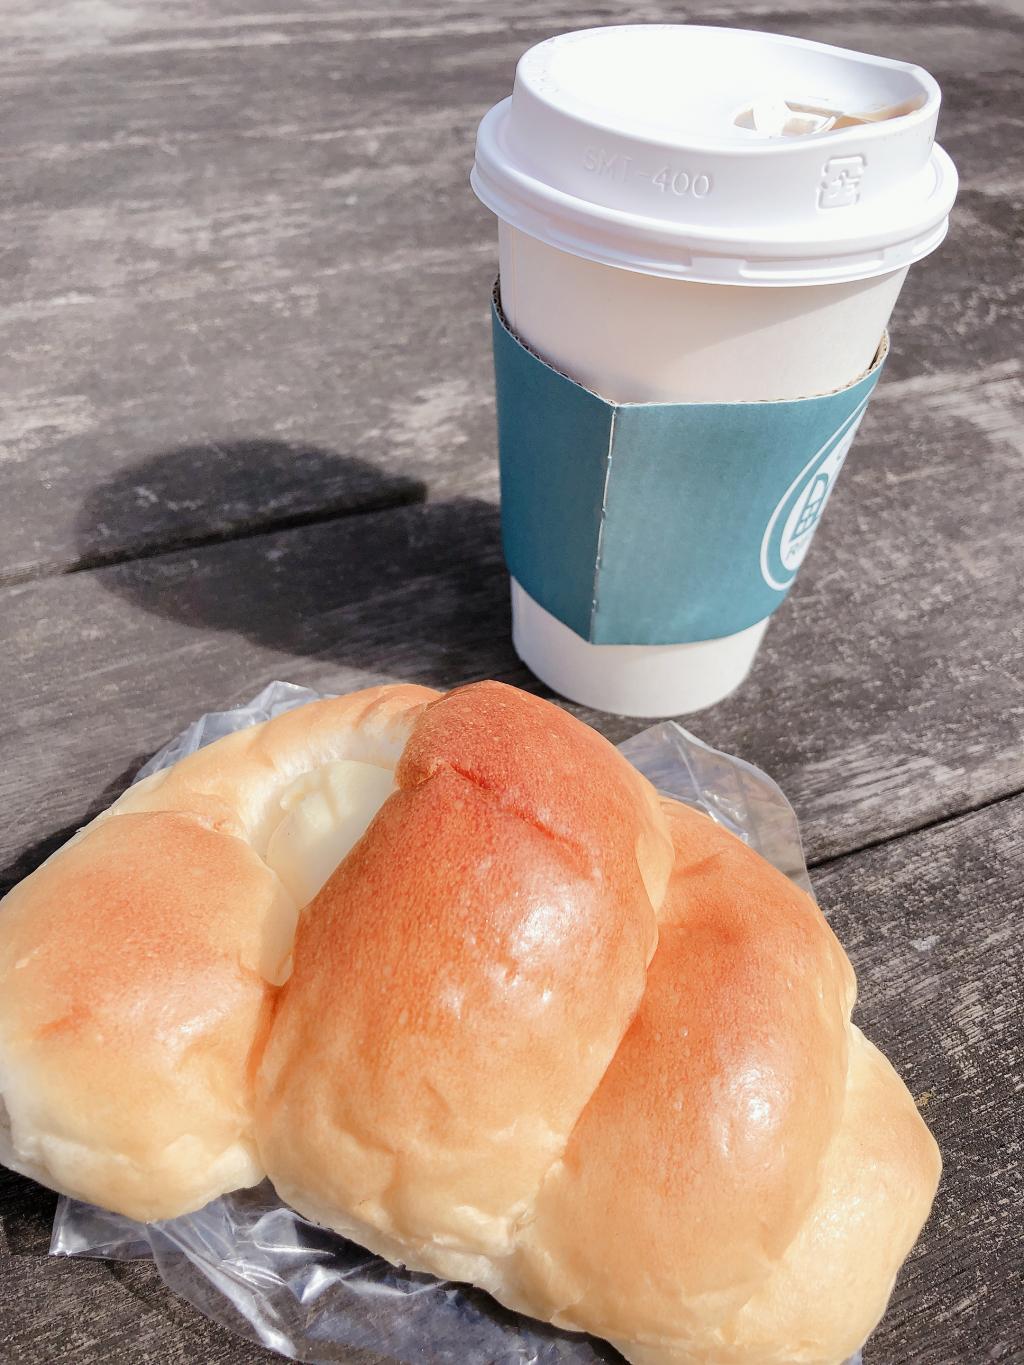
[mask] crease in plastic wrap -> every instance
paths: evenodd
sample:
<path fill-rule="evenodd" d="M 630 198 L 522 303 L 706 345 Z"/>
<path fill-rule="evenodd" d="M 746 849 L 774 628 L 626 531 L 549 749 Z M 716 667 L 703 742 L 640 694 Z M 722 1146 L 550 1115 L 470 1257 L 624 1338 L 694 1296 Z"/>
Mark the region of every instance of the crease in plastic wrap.
<path fill-rule="evenodd" d="M 214 1321 L 289 1358 L 313 1364 L 349 1361 L 354 1350 L 366 1349 L 405 1365 L 591 1365 L 622 1360 L 606 1343 L 559 1330 L 505 1310 L 481 1291 L 402 1270 L 303 1217 L 279 1201 L 269 1181 L 219 1198 L 194 1214 L 145 1225 L 63 1196 L 59 1199 L 51 1240 L 50 1254 L 126 1260 L 152 1257 L 166 1285 Z M 751 764 L 712 749 L 674 722 L 655 724 L 618 747 L 661 791 L 702 810 L 749 843 L 802 888 L 810 889 L 795 815 L 776 783 Z M 320 694 L 292 684 L 274 681 L 245 706 L 202 716 L 151 758 L 136 775 L 138 781 L 219 738 L 316 699 Z"/>

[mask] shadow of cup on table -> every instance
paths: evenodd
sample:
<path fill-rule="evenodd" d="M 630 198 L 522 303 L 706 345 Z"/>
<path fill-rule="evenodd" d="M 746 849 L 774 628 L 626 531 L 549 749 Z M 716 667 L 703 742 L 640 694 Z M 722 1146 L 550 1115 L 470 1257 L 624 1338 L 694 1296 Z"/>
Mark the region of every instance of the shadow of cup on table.
<path fill-rule="evenodd" d="M 153 615 L 198 628 L 238 636 L 256 648 L 239 650 L 236 677 L 226 684 L 224 704 L 247 697 L 268 675 L 267 652 L 320 659 L 367 675 L 446 686 L 485 676 L 502 676 L 531 685 L 511 646 L 507 584 L 501 549 L 498 507 L 470 497 L 427 504 L 424 482 L 319 448 L 257 439 L 240 442 L 185 446 L 153 455 L 91 491 L 78 516 L 78 548 L 82 563 L 104 567 L 96 579 L 109 591 Z M 111 547 L 126 540 L 129 527 L 135 558 L 115 563 Z M 158 667 L 189 671 L 188 659 L 163 653 Z M 361 679 L 339 678 L 341 690 L 360 685 Z M 274 672 L 288 679 L 288 660 L 284 657 Z"/>
<path fill-rule="evenodd" d="M 380 469 L 366 461 L 308 443 L 255 437 L 241 440 L 194 442 L 151 455 L 94 488 L 85 499 L 76 523 L 76 546 L 80 566 L 89 568 L 149 555 L 321 521 L 353 512 L 365 512 L 426 501 L 427 487 L 421 479 Z"/>

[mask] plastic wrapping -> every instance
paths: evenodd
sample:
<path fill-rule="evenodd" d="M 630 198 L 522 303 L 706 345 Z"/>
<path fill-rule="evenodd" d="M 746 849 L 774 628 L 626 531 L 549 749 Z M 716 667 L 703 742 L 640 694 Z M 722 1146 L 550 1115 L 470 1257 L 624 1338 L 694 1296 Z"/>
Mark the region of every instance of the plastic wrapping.
<path fill-rule="evenodd" d="M 564 1332 L 504 1310 L 481 1291 L 402 1270 L 307 1220 L 280 1202 L 269 1183 L 223 1196 L 192 1215 L 145 1225 L 68 1198 L 58 1200 L 50 1254 L 127 1260 L 152 1256 L 166 1285 L 213 1320 L 292 1359 L 305 1362 L 345 1362 L 360 1347 L 406 1365 L 590 1365 L 622 1359 L 603 1342 Z M 708 747 L 675 723 L 659 723 L 627 741 L 619 748 L 662 791 L 701 809 L 741 837 L 805 889 L 810 889 L 795 816 L 778 787 L 757 768 Z M 202 716 L 149 760 L 136 776 L 141 779 L 222 736 L 270 718 L 320 695 L 292 684 L 274 682 L 244 707 Z"/>

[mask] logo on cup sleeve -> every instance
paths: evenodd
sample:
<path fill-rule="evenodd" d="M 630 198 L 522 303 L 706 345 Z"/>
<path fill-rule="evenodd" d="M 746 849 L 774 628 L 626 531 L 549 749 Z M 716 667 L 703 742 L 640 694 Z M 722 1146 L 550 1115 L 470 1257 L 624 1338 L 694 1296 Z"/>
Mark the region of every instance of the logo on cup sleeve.
<path fill-rule="evenodd" d="M 774 509 L 763 536 L 760 554 L 761 573 L 768 587 L 784 592 L 790 587 L 808 550 L 815 531 L 852 443 L 867 405 L 866 397 L 855 410 L 818 450 L 793 481 Z"/>
<path fill-rule="evenodd" d="M 862 155 L 849 155 L 830 158 L 824 165 L 818 192 L 818 208 L 825 209 L 853 206 L 858 202 L 866 161 Z"/>

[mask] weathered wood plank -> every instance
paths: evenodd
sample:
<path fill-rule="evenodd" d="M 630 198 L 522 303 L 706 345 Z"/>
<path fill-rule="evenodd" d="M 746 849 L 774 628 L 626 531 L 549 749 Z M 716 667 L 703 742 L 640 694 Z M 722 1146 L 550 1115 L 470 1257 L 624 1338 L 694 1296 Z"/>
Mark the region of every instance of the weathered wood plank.
<path fill-rule="evenodd" d="M 811 858 L 827 857 L 1024 788 L 1024 628 L 1018 590 L 1024 578 L 1024 481 L 1011 406 L 1021 370 L 1009 362 L 981 373 L 971 387 L 942 374 L 889 383 L 882 392 L 791 600 L 777 615 L 751 679 L 735 696 L 693 722 L 703 736 L 762 765 L 783 783 L 804 822 Z M 6 652 L 0 670 L 6 703 L 0 788 L 9 817 L 0 834 L 0 863 L 14 875 L 31 867 L 37 845 L 105 803 L 135 763 L 192 715 L 247 696 L 275 674 L 330 690 L 347 690 L 379 677 L 422 680 L 443 687 L 488 674 L 535 687 L 511 650 L 496 508 L 481 499 L 457 499 L 300 528 L 9 588 L 0 594 Z M 217 502 L 224 470 L 171 452 L 93 491 L 82 514 L 90 521 L 112 524 L 143 486 L 186 500 L 195 489 Z M 604 718 L 604 729 L 619 738 L 640 726 Z M 901 429 L 901 449 L 893 453 L 882 433 L 892 423 Z"/>
<path fill-rule="evenodd" d="M 281 1356 L 253 1345 L 204 1319 L 198 1311 L 166 1290 L 151 1262 L 121 1263 L 47 1258 L 47 1252 L 56 1196 L 31 1182 L 0 1167 L 0 1359 L 7 1365 L 52 1365 L 59 1360 L 71 1365 L 242 1365 L 281 1362 Z M 372 1357 L 353 1354 L 351 1365 L 370 1365 Z"/>
<path fill-rule="evenodd" d="M 859 975 L 859 1004 L 854 1018 L 892 1060 L 912 1091 L 944 1154 L 944 1176 L 931 1219 L 898 1284 L 889 1315 L 865 1356 L 866 1365 L 947 1365 L 1024 1360 L 1024 1231 L 1020 1215 L 1024 1194 L 1024 1013 L 1021 1008 L 1024 952 L 1024 799 L 1017 798 L 880 847 L 834 861 L 814 875 L 816 892 Z"/>
<path fill-rule="evenodd" d="M 983 1360 L 1014 1362 L 1024 1353 L 1024 1327 L 1019 1312 L 1024 1245 L 1019 1217 L 1022 1188 L 1020 1092 L 1024 1087 L 1024 1027 L 1018 999 L 1024 967 L 1024 798 L 1017 799 L 831 863 L 814 877 L 819 898 L 859 972 L 858 1022 L 889 1054 L 921 1106 L 945 1154 L 945 1173 L 933 1216 L 900 1281 L 889 1313 L 865 1354 L 866 1365 L 972 1365 Z M 0 1358 L 24 1365 L 104 1361 L 216 1362 L 231 1365 L 276 1359 L 207 1324 L 196 1312 L 164 1291 L 151 1267 L 45 1260 L 54 1198 L 24 1179 L 0 1172 Z M 369 1365 L 370 1357 L 352 1355 L 350 1365 Z"/>
<path fill-rule="evenodd" d="M 494 266 L 493 222 L 467 189 L 473 137 L 482 110 L 507 92 L 518 53 L 554 29 L 594 22 L 681 17 L 670 5 L 563 6 L 554 23 L 545 0 L 526 0 L 511 17 L 483 4 L 395 5 L 349 11 L 318 3 L 290 13 L 269 4 L 213 8 L 194 3 L 49 7 L 7 0 L 0 78 L 5 114 L 0 311 L 6 326 L 0 466 L 7 516 L 0 546 L 0 575 L 8 579 L 291 519 L 418 497 L 494 492 L 495 481 L 485 295 Z M 936 257 L 913 271 L 899 309 L 889 379 L 938 372 L 962 379 L 1017 349 L 1024 334 L 1015 241 L 1022 186 L 1006 170 L 1006 150 L 1020 141 L 1021 115 L 1014 91 L 1024 39 L 1014 16 L 978 5 L 913 3 L 858 10 L 821 0 L 812 7 L 710 5 L 686 17 L 766 27 L 919 59 L 932 67 L 946 88 L 943 137 L 965 173 L 954 233 Z M 216 465 L 231 496 L 166 496 L 143 475 L 154 455 L 189 450 L 186 465 Z M 114 480 L 135 491 L 110 521 L 82 514 L 92 492 Z M 278 452 L 267 484 L 252 475 L 251 446 Z"/>

